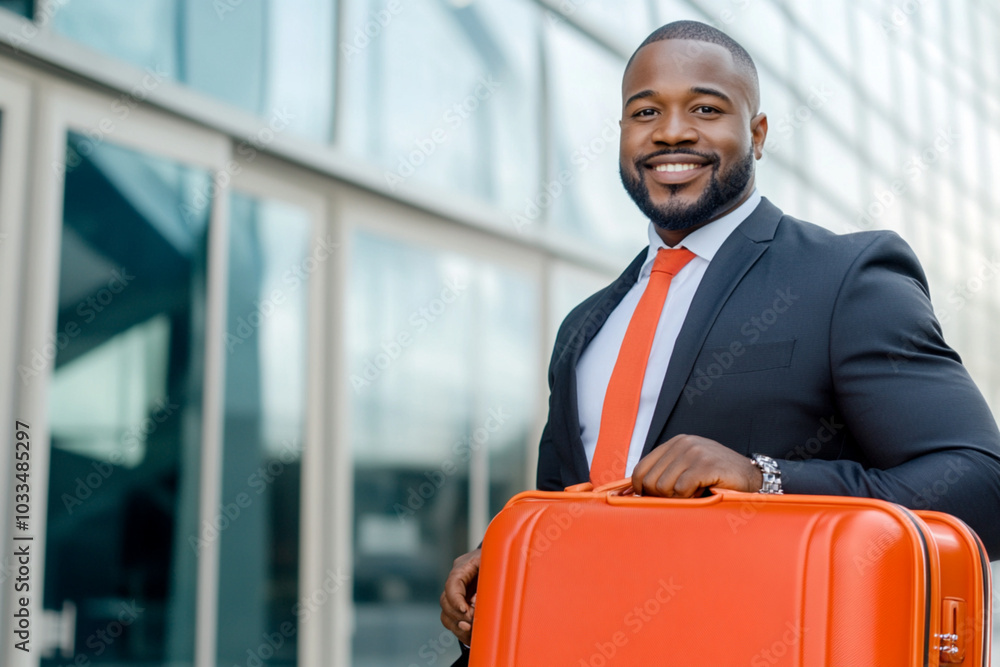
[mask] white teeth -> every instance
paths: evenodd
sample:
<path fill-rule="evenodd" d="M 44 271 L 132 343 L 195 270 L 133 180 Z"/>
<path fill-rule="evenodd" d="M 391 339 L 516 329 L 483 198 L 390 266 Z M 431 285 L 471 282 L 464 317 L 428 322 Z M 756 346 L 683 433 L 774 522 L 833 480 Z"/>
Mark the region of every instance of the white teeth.
<path fill-rule="evenodd" d="M 698 168 L 701 165 L 695 164 L 679 164 L 669 163 L 654 166 L 654 171 L 663 172 L 679 172 L 691 170 Z"/>

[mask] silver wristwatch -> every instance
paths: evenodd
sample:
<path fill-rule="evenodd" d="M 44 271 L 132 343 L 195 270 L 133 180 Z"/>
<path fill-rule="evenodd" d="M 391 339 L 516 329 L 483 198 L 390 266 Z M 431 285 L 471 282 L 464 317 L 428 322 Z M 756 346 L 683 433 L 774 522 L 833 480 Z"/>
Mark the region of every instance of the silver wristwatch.
<path fill-rule="evenodd" d="M 761 470 L 763 479 L 762 486 L 758 492 L 766 494 L 783 494 L 780 469 L 777 463 L 773 458 L 760 454 L 755 453 L 750 457 L 753 465 Z"/>

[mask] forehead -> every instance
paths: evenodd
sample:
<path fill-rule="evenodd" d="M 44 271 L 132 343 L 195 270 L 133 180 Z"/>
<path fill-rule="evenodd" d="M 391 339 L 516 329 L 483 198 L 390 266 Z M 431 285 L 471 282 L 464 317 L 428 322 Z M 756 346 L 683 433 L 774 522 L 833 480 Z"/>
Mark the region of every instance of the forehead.
<path fill-rule="evenodd" d="M 624 101 L 642 90 L 650 90 L 660 94 L 689 91 L 692 87 L 706 87 L 718 89 L 735 101 L 751 104 L 750 85 L 745 74 L 738 68 L 731 53 L 721 45 L 693 40 L 667 39 L 648 44 L 638 51 L 623 78 L 622 91 Z"/>

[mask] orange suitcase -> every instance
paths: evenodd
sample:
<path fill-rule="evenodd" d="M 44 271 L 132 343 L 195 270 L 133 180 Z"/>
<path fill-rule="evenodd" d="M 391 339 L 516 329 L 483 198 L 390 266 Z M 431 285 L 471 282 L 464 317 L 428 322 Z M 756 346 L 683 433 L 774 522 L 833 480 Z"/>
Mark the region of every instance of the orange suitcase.
<path fill-rule="evenodd" d="M 987 666 L 990 653 L 990 570 L 985 551 L 975 533 L 959 520 L 943 513 L 910 510 L 880 500 L 829 496 L 748 494 L 723 490 L 699 499 L 662 499 L 624 495 L 631 484 L 627 480 L 591 491 L 585 484 L 559 492 L 526 492 L 514 497 L 491 523 L 484 539 L 469 667 L 650 667 L 661 666 L 722 667 L 870 667 L 962 665 Z"/>

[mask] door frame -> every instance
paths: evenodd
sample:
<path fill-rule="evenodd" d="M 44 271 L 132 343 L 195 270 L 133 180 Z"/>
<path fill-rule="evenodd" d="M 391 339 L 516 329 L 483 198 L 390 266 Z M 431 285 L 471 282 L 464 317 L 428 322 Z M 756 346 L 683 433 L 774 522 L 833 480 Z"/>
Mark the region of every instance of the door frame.
<path fill-rule="evenodd" d="M 107 142 L 208 170 L 213 176 L 222 171 L 231 154 L 229 138 L 143 106 L 137 96 L 104 94 L 76 86 L 47 73 L 24 68 L 35 89 L 34 126 L 25 136 L 30 143 L 32 159 L 27 175 L 28 212 L 23 239 L 24 249 L 18 285 L 27 286 L 28 292 L 21 294 L 18 322 L 19 332 L 15 361 L 29 365 L 34 353 L 48 341 L 57 324 L 60 255 L 67 134 L 72 131 L 89 136 L 94 143 Z M 221 403 L 222 378 L 218 364 L 221 355 L 212 350 L 211 340 L 221 342 L 224 329 L 225 267 L 226 214 L 218 198 L 213 203 L 209 225 L 208 274 L 206 309 L 206 362 L 203 403 L 201 468 L 199 482 L 199 519 L 210 518 L 210 500 L 218 496 L 219 480 L 209 477 L 222 446 L 218 436 L 222 416 L 213 408 Z M 33 440 L 31 477 L 34 548 L 29 611 L 33 620 L 32 634 L 36 648 L 43 616 L 43 598 L 48 479 L 51 441 L 48 420 L 48 396 L 53 370 L 54 346 L 51 355 L 32 381 L 20 384 L 12 402 L 18 418 L 31 424 Z M 212 574 L 218 568 L 218 550 L 209 545 L 202 550 L 197 574 L 195 655 L 197 665 L 209 665 L 199 656 L 214 649 L 216 619 L 211 612 L 215 593 Z M 41 659 L 39 650 L 26 653 L 11 648 L 6 654 L 7 664 L 18 667 L 36 667 Z M 136 72 L 133 91 L 149 88 L 152 84 L 146 72 Z"/>

